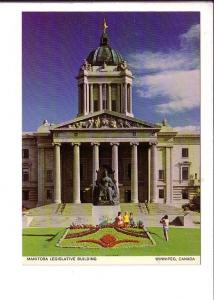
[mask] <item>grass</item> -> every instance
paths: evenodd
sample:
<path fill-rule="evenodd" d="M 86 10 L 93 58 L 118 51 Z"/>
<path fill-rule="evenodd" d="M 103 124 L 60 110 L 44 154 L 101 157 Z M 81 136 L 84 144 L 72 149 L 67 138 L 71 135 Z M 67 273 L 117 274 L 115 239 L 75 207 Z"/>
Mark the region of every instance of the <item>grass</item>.
<path fill-rule="evenodd" d="M 152 227 L 148 229 L 151 235 L 156 242 L 156 246 L 152 247 L 134 248 L 120 248 L 116 249 L 112 248 L 95 249 L 65 248 L 57 247 L 56 244 L 65 231 L 65 228 L 23 228 L 23 256 L 196 256 L 200 255 L 200 229 L 184 228 L 179 228 L 171 227 L 169 233 L 170 242 L 166 242 L 163 238 L 162 227 Z"/>

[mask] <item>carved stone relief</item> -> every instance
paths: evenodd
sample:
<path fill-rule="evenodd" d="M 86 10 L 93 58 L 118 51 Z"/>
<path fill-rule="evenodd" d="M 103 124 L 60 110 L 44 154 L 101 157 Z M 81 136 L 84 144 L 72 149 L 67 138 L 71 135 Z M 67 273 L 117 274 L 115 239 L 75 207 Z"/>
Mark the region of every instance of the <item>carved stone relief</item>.
<path fill-rule="evenodd" d="M 84 121 L 75 122 L 75 123 L 68 125 L 68 128 L 140 128 L 144 127 L 144 126 L 136 122 L 120 118 L 115 118 L 104 114 L 104 115 L 96 117 L 93 117 Z"/>

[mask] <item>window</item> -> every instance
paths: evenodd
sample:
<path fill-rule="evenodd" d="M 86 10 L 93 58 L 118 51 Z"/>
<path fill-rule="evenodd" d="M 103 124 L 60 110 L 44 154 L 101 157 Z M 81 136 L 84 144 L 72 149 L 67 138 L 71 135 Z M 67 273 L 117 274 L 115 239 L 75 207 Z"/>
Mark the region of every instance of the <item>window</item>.
<path fill-rule="evenodd" d="M 159 189 L 159 198 L 164 199 L 164 189 Z"/>
<path fill-rule="evenodd" d="M 25 182 L 29 181 L 29 169 L 27 168 L 23 168 L 22 173 L 22 180 Z"/>
<path fill-rule="evenodd" d="M 117 94 L 117 86 L 116 84 L 112 84 L 111 87 L 111 95 L 112 107 L 112 111 L 116 111 L 116 103 L 118 95 Z"/>
<path fill-rule="evenodd" d="M 25 201 L 29 200 L 29 191 L 24 190 L 23 192 L 22 190 L 22 197 L 23 201 Z"/>
<path fill-rule="evenodd" d="M 198 178 L 197 177 L 197 173 L 195 173 L 195 177 L 196 181 Z"/>
<path fill-rule="evenodd" d="M 24 159 L 28 159 L 29 157 L 29 149 L 22 149 L 22 158 Z"/>
<path fill-rule="evenodd" d="M 103 109 L 106 109 L 107 107 L 107 89 L 106 84 L 103 84 L 102 87 L 102 95 L 103 105 Z"/>
<path fill-rule="evenodd" d="M 182 199 L 188 199 L 188 191 L 186 190 L 182 190 Z"/>
<path fill-rule="evenodd" d="M 83 84 L 82 84 L 80 85 L 79 86 L 79 107 L 80 113 L 83 113 L 83 109 L 84 99 L 84 91 Z"/>
<path fill-rule="evenodd" d="M 99 110 L 98 104 L 99 96 L 99 86 L 96 84 L 94 84 L 93 87 L 93 94 L 94 108 L 94 112 Z"/>
<path fill-rule="evenodd" d="M 182 148 L 182 158 L 188 158 L 189 157 L 188 148 Z"/>
<path fill-rule="evenodd" d="M 184 166 L 186 167 L 184 167 L 183 165 L 182 170 L 182 180 L 185 181 L 183 180 L 188 180 L 189 178 L 189 167 Z"/>
<path fill-rule="evenodd" d="M 116 100 L 112 100 L 112 111 L 116 111 Z"/>
<path fill-rule="evenodd" d="M 46 173 L 46 181 L 48 182 L 52 182 L 53 180 L 53 171 L 51 170 L 47 170 Z"/>
<path fill-rule="evenodd" d="M 164 180 L 164 170 L 159 170 L 159 180 Z"/>
<path fill-rule="evenodd" d="M 53 196 L 52 191 L 53 190 L 49 190 L 48 188 L 47 192 L 46 197 L 47 195 L 47 200 L 52 200 L 52 194 Z"/>

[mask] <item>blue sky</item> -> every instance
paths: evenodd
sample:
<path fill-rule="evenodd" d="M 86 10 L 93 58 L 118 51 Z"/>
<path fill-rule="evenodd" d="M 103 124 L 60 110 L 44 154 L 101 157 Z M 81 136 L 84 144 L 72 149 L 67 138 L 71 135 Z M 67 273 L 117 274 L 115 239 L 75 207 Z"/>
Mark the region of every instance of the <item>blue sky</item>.
<path fill-rule="evenodd" d="M 23 98 L 23 131 L 35 131 L 45 118 L 52 123 L 59 123 L 73 118 L 77 113 L 77 87 L 75 78 L 84 59 L 88 56 L 89 52 L 98 47 L 104 16 L 107 20 L 110 45 L 120 52 L 129 65 L 135 77 L 133 84 L 133 111 L 135 116 L 149 122 L 159 122 L 166 117 L 170 125 L 178 129 L 189 129 L 198 130 L 200 123 L 200 14 L 196 12 L 159 12 L 155 13 L 145 12 L 107 12 L 103 13 L 97 12 L 73 13 L 25 12 L 22 19 L 22 70 L 23 86 L 22 90 Z"/>

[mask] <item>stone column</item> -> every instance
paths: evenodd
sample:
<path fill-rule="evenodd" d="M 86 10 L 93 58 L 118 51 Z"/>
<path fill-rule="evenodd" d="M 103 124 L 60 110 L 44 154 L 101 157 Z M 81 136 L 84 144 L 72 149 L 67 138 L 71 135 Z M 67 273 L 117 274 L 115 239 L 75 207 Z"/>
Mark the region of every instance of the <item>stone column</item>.
<path fill-rule="evenodd" d="M 93 93 L 93 84 L 90 84 L 90 113 L 93 113 L 94 112 L 94 108 Z"/>
<path fill-rule="evenodd" d="M 102 91 L 102 84 L 99 84 L 99 110 L 102 111 L 103 110 L 103 106 Z"/>
<path fill-rule="evenodd" d="M 171 151 L 171 147 L 166 147 L 166 203 L 171 203 L 172 199 L 172 160 Z"/>
<path fill-rule="evenodd" d="M 118 173 L 118 149 L 119 143 L 110 143 L 110 144 L 112 147 L 112 169 L 114 173 L 114 178 L 116 182 L 116 185 L 119 192 L 118 186 L 119 188 Z"/>
<path fill-rule="evenodd" d="M 127 83 L 125 83 L 124 86 L 124 112 L 126 115 L 127 111 Z"/>
<path fill-rule="evenodd" d="M 89 101 L 89 84 L 86 84 L 86 92 L 87 90 L 86 97 L 86 105 L 87 103 L 86 108 L 86 113 L 89 114 L 90 109 L 89 104 L 90 106 Z"/>
<path fill-rule="evenodd" d="M 150 185 L 151 187 L 151 150 L 149 146 L 148 148 L 148 196 L 147 200 L 149 204 L 151 200 L 150 198 L 151 192 Z"/>
<path fill-rule="evenodd" d="M 131 152 L 131 202 L 136 203 L 138 203 L 138 163 L 137 146 L 140 144 L 138 143 L 130 143 L 131 147 L 132 147 Z"/>
<path fill-rule="evenodd" d="M 81 110 L 81 89 L 80 91 L 81 87 L 82 86 L 78 85 L 78 113 L 81 114 L 82 113 Z"/>
<path fill-rule="evenodd" d="M 150 143 L 151 147 L 151 202 L 157 202 L 157 149 L 156 142 L 152 142 Z"/>
<path fill-rule="evenodd" d="M 61 163 L 60 152 L 60 148 L 61 144 L 59 143 L 55 143 L 54 146 L 54 154 L 55 162 L 55 183 L 54 187 L 55 193 L 54 202 L 57 203 L 61 203 Z"/>
<path fill-rule="evenodd" d="M 111 93 L 111 84 L 108 84 L 108 110 L 110 110 L 111 112 L 112 108 Z"/>
<path fill-rule="evenodd" d="M 130 113 L 132 114 L 133 113 L 132 110 L 132 86 L 130 83 Z"/>
<path fill-rule="evenodd" d="M 38 199 L 37 206 L 39 206 L 44 205 L 45 201 L 45 197 L 44 182 L 44 166 L 45 154 L 45 150 L 44 148 L 40 148 L 40 146 L 39 145 L 38 152 Z"/>
<path fill-rule="evenodd" d="M 118 84 L 117 87 L 117 100 L 116 107 L 116 111 L 120 113 L 121 111 L 121 106 L 120 108 L 121 103 L 120 98 L 121 100 L 120 89 L 120 84 Z"/>
<path fill-rule="evenodd" d="M 83 114 L 86 115 L 87 111 L 87 87 L 85 82 L 83 85 Z"/>
<path fill-rule="evenodd" d="M 93 147 L 93 153 L 92 168 L 93 168 L 92 173 L 92 182 L 93 186 L 95 185 L 97 178 L 97 172 L 95 172 L 99 170 L 99 147 L 100 143 L 91 143 L 91 144 Z"/>
<path fill-rule="evenodd" d="M 80 198 L 80 151 L 79 146 L 80 148 L 80 143 L 72 143 L 73 149 L 73 203 L 77 204 L 81 203 Z"/>

